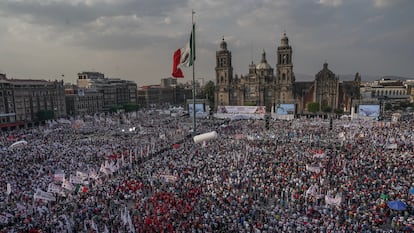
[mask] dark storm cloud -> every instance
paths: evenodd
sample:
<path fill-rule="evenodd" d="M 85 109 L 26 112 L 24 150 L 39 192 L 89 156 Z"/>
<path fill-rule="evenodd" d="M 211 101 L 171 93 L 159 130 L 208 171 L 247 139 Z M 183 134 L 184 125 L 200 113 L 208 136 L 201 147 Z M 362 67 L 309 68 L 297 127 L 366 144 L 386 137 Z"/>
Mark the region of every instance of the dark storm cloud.
<path fill-rule="evenodd" d="M 41 1 L 10 1 L 0 2 L 0 7 L 1 11 L 11 17 L 28 16 L 32 23 L 36 24 L 61 25 L 68 25 L 72 24 L 77 25 L 82 25 L 100 17 L 110 17 L 124 15 L 130 15 L 135 14 L 141 16 L 164 16 L 175 9 L 178 6 L 184 6 L 187 4 L 187 0 L 154 0 L 148 1 L 144 0 L 130 1 L 123 1 L 103 2 L 92 4 L 79 3 L 75 4 L 69 0 L 67 1 L 53 1 L 47 4 L 41 4 Z"/>
<path fill-rule="evenodd" d="M 0 65 L 11 64 L 11 60 L 18 62 L 29 58 L 26 54 L 35 54 L 51 47 L 60 49 L 49 51 L 50 57 L 59 56 L 63 53 L 76 59 L 71 62 L 73 71 L 79 69 L 79 64 L 98 69 L 111 70 L 107 65 L 101 65 L 100 61 L 110 61 L 114 67 L 126 66 L 125 77 L 136 77 L 134 72 L 148 70 L 144 76 L 161 78 L 170 75 L 172 51 L 185 45 L 191 26 L 191 9 L 196 11 L 195 19 L 197 23 L 197 73 L 207 79 L 214 79 L 215 54 L 223 36 L 226 40 L 233 56 L 234 73 L 243 74 L 248 72 L 248 64 L 260 62 L 262 49 L 266 50 L 268 63 L 275 68 L 276 49 L 280 42 L 281 34 L 286 31 L 293 49 L 295 72 L 308 74 L 312 76 L 321 69 L 323 63 L 326 59 L 335 73 L 342 73 L 395 74 L 400 76 L 413 74 L 412 65 L 414 45 L 411 41 L 414 36 L 414 0 L 224 0 L 70 0 L 0 0 L 0 28 L 4 34 L 0 38 L 0 42 L 9 46 L 0 47 L 0 52 L 9 56 L 0 60 Z M 35 67 L 49 66 L 65 67 L 69 65 L 45 59 L 27 60 Z M 88 53 L 94 54 L 97 59 L 93 60 L 88 58 Z M 79 53 L 85 56 L 80 58 Z M 17 64 L 15 70 L 19 71 Z"/>
<path fill-rule="evenodd" d="M 48 37 L 54 39 L 62 39 L 70 45 L 81 46 L 87 46 L 88 48 L 107 49 L 125 49 L 143 46 L 151 46 L 163 40 L 170 40 L 167 35 L 156 35 L 146 32 L 142 27 L 148 27 L 148 24 L 154 24 L 173 12 L 177 6 L 186 6 L 187 0 L 166 0 L 162 1 L 156 0 L 147 1 L 143 0 L 141 1 L 122 1 L 104 2 L 93 4 L 78 3 L 74 4 L 69 1 L 51 2 L 47 4 L 42 4 L 35 1 L 14 1 L 0 2 L 0 11 L 2 15 L 15 18 L 34 26 L 48 28 Z M 162 26 L 158 29 L 162 31 Z"/>

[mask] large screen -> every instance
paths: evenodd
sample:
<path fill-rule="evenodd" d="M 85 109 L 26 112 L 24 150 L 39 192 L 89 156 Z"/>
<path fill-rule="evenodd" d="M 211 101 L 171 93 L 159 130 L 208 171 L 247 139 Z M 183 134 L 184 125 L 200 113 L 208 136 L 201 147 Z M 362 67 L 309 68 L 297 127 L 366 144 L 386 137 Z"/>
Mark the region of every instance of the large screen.
<path fill-rule="evenodd" d="M 204 104 L 200 103 L 196 103 L 195 105 L 196 113 L 203 113 L 205 112 L 204 108 Z M 189 111 L 188 111 L 191 115 L 193 112 L 193 104 L 191 104 L 193 103 L 189 104 Z"/>
<path fill-rule="evenodd" d="M 276 104 L 275 107 L 276 111 L 274 112 L 279 115 L 294 115 L 295 113 L 295 104 Z"/>
<path fill-rule="evenodd" d="M 380 112 L 380 105 L 359 105 L 358 110 L 358 114 L 359 116 L 374 117 L 378 117 Z"/>

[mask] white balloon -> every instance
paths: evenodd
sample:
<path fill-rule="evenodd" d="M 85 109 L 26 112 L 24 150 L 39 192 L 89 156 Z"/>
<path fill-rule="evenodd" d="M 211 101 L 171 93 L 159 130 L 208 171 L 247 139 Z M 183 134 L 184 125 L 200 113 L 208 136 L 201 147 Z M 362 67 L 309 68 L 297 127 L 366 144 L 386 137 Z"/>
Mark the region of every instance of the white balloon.
<path fill-rule="evenodd" d="M 195 143 L 198 143 L 214 139 L 218 138 L 217 137 L 217 133 L 216 131 L 212 131 L 212 132 L 202 134 L 194 136 L 193 139 Z"/>

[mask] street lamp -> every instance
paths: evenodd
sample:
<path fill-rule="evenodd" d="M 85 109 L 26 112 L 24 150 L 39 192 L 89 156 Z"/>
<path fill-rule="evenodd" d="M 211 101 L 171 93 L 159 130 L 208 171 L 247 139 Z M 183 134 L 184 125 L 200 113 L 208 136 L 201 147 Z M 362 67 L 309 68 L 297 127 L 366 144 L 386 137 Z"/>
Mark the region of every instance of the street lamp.
<path fill-rule="evenodd" d="M 386 96 L 379 96 L 378 98 L 380 106 L 380 109 L 378 119 L 381 120 L 383 119 L 384 107 L 385 109 L 384 104 L 384 102 L 389 98 Z"/>

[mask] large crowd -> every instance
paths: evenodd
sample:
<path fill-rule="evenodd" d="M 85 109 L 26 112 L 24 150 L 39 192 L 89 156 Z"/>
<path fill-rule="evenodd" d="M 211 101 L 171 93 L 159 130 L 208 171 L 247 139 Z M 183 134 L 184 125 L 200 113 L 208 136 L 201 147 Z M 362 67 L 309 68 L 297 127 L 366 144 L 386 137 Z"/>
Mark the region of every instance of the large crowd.
<path fill-rule="evenodd" d="M 192 141 L 191 118 L 143 111 L 131 114 L 104 115 L 74 120 L 50 121 L 45 126 L 1 132 L 0 144 L 0 232 L 181 232 L 261 232 L 414 232 L 414 151 L 413 121 L 386 122 L 370 119 L 336 120 L 330 125 L 329 120 L 317 118 L 286 121 L 272 120 L 268 126 L 263 120 L 244 120 L 226 121 L 215 119 L 200 119 L 197 123 L 197 134 L 217 131 L 217 138 L 199 143 Z M 390 206 L 397 201 L 399 206 Z"/>

